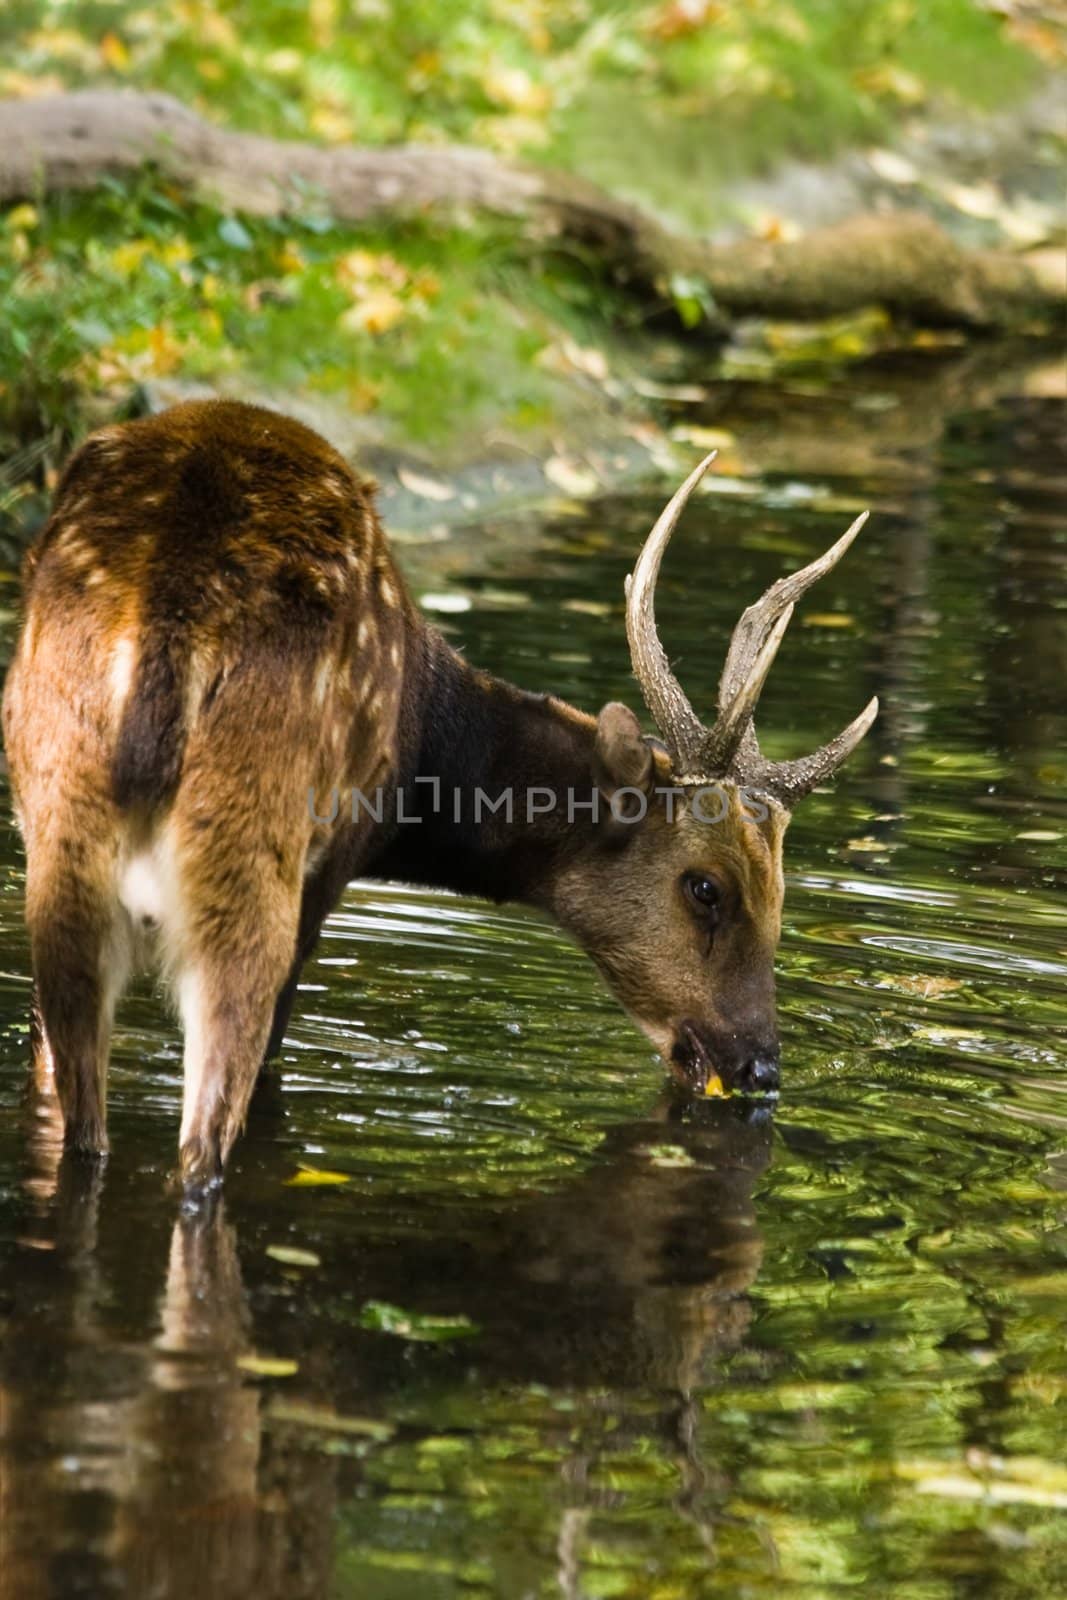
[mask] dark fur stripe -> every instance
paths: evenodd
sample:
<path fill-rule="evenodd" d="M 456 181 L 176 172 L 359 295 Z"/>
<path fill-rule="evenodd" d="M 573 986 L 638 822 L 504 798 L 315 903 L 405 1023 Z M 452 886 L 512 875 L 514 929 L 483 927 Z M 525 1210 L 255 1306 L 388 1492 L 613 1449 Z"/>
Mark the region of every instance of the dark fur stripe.
<path fill-rule="evenodd" d="M 180 777 L 185 738 L 182 710 L 184 680 L 183 639 L 150 642 L 138 665 L 132 694 L 125 708 L 112 763 L 112 791 L 115 802 L 124 810 L 138 805 L 154 809 L 170 800 Z"/>

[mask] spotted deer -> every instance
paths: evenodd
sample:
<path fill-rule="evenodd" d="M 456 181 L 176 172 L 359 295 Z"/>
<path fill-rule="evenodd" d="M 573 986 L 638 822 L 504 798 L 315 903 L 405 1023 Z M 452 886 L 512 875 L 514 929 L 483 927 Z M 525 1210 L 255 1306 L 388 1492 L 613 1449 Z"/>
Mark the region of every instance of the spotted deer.
<path fill-rule="evenodd" d="M 658 638 L 652 603 L 663 550 L 708 461 L 691 473 L 654 525 L 627 586 L 626 625 L 634 672 L 660 737 L 645 737 L 632 710 L 613 702 L 593 717 L 552 696 L 525 692 L 470 665 L 416 609 L 390 555 L 369 484 L 312 430 L 267 410 L 229 401 L 197 401 L 92 434 L 66 466 L 49 520 L 25 559 L 23 620 L 3 699 L 4 737 L 27 864 L 26 913 L 33 955 L 35 1060 L 58 1090 L 68 1147 L 97 1156 L 106 1151 L 106 1077 L 113 1009 L 133 968 L 148 961 L 163 974 L 185 1034 L 180 1178 L 195 1193 L 218 1183 L 262 1065 L 282 1043 L 301 971 L 329 911 L 354 876 L 407 881 L 542 908 L 584 947 L 630 1015 L 689 1089 L 776 1090 L 779 1058 L 773 970 L 783 900 L 782 843 L 792 807 L 851 753 L 875 718 L 877 701 L 813 756 L 777 763 L 762 756 L 752 722 L 756 702 L 797 599 L 844 555 L 863 517 L 820 560 L 777 582 L 741 617 L 728 650 L 713 727 L 702 724 L 670 668 Z"/>

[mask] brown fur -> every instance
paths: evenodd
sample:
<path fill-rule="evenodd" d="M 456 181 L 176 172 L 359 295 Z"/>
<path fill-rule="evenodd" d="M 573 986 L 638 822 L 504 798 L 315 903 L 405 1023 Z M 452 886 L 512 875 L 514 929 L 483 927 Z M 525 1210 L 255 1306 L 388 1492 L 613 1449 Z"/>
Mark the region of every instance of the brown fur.
<path fill-rule="evenodd" d="M 180 1167 L 189 1186 L 214 1182 L 242 1124 L 260 1063 L 282 1040 L 300 969 L 343 886 L 354 874 L 402 878 L 542 905 L 582 942 L 634 1017 L 689 1080 L 699 1084 L 713 1065 L 733 1080 L 756 1055 L 775 1055 L 772 960 L 780 924 L 783 811 L 772 802 L 762 825 L 748 820 L 735 789 L 722 823 L 700 823 L 686 800 L 670 823 L 665 798 L 651 793 L 647 818 L 632 826 L 583 812 L 526 818 L 526 792 L 539 786 L 607 800 L 622 787 L 648 791 L 671 776 L 624 707 L 606 707 L 599 721 L 550 698 L 529 695 L 469 667 L 417 613 L 394 566 L 374 508 L 372 491 L 326 443 L 297 422 L 234 402 L 196 402 L 91 436 L 67 467 L 48 523 L 25 563 L 25 619 L 4 694 L 4 732 L 27 854 L 27 905 L 44 1059 L 53 1067 L 70 1143 L 91 1152 L 105 1149 L 105 1080 L 112 1008 L 132 963 L 149 953 L 171 981 L 185 1025 L 187 1066 Z M 438 776 L 444 793 L 514 790 L 514 820 L 436 812 L 417 777 Z M 688 872 L 708 873 L 721 887 L 719 922 L 712 936 L 686 901 L 679 882 Z M 346 797 L 384 787 L 385 821 L 352 815 Z M 396 827 L 392 801 L 398 788 L 418 825 Z M 313 821 L 307 796 L 329 818 L 331 790 L 342 796 L 334 821 Z"/>

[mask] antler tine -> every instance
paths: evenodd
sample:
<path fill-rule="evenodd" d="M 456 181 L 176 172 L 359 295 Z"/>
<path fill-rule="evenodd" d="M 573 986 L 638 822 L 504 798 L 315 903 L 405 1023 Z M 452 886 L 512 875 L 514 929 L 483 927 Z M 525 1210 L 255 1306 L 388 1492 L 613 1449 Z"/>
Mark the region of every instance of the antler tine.
<path fill-rule="evenodd" d="M 676 772 L 694 771 L 708 734 L 670 667 L 657 633 L 654 609 L 654 593 L 663 553 L 692 493 L 715 458 L 714 450 L 695 468 L 669 501 L 649 534 L 631 576 L 626 579 L 626 626 L 633 669 L 647 706 L 667 746 Z"/>
<path fill-rule="evenodd" d="M 767 789 L 785 805 L 790 808 L 833 773 L 849 756 L 865 736 L 878 714 L 879 700 L 875 695 L 858 716 L 837 736 L 811 755 L 791 761 L 763 762 L 751 776 L 746 773 L 746 781 Z"/>
<path fill-rule="evenodd" d="M 713 728 L 707 736 L 702 754 L 702 771 L 709 775 L 726 773 L 732 764 L 751 722 L 755 706 L 794 611 L 794 604 L 789 602 L 765 639 L 744 681 L 733 698 L 720 714 Z"/>
<path fill-rule="evenodd" d="M 721 716 L 727 715 L 731 704 L 742 691 L 753 672 L 769 633 L 785 609 L 792 606 L 811 587 L 840 561 L 868 519 L 869 512 L 864 511 L 830 549 L 803 569 L 777 580 L 762 597 L 745 611 L 734 630 L 720 682 L 719 701 Z"/>

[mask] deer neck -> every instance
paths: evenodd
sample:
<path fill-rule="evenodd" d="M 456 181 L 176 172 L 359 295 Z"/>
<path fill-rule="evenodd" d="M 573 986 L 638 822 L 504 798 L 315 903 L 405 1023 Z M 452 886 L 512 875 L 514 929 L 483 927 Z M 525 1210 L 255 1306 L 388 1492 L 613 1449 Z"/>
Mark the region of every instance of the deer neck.
<path fill-rule="evenodd" d="M 473 667 L 428 628 L 422 640 L 421 656 L 406 685 L 402 751 L 397 775 L 396 824 L 382 853 L 365 869 L 370 876 L 425 884 L 500 901 L 515 900 L 548 907 L 555 870 L 592 828 L 594 719 L 550 695 L 533 695 Z"/>

